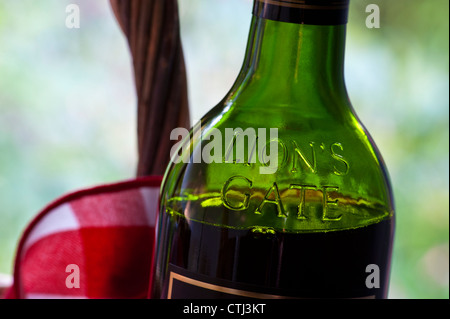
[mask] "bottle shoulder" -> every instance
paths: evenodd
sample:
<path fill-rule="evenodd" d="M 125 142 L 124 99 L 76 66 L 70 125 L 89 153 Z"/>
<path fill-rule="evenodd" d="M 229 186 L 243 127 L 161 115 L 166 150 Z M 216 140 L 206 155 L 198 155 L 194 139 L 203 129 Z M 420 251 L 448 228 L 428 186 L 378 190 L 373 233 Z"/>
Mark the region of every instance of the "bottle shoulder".
<path fill-rule="evenodd" d="M 184 162 L 173 163 L 167 174 L 163 194 L 163 200 L 170 211 L 199 221 L 219 225 L 225 211 L 233 216 L 228 223 L 234 227 L 272 227 L 297 231 L 316 231 L 325 229 L 332 230 L 357 227 L 392 217 L 393 209 L 389 179 L 381 157 L 367 132 L 354 116 L 350 120 L 329 116 L 302 117 L 298 112 L 268 110 L 255 114 L 244 109 L 225 109 L 215 108 L 201 122 L 201 126 L 194 127 L 184 149 L 179 150 L 185 153 Z M 279 114 L 276 119 L 272 114 Z"/>
<path fill-rule="evenodd" d="M 281 93 L 277 95 L 252 94 L 236 92 L 231 92 L 219 103 L 206 114 L 202 119 L 202 123 L 207 123 L 212 122 L 216 124 L 226 121 L 228 126 L 238 124 L 243 126 L 256 127 L 284 127 L 296 129 L 301 125 L 318 125 L 317 129 L 325 129 L 327 125 L 337 126 L 357 124 L 358 119 L 344 89 L 336 94 L 329 93 L 318 96 L 305 95 L 299 94 L 299 96 L 286 96 Z"/>

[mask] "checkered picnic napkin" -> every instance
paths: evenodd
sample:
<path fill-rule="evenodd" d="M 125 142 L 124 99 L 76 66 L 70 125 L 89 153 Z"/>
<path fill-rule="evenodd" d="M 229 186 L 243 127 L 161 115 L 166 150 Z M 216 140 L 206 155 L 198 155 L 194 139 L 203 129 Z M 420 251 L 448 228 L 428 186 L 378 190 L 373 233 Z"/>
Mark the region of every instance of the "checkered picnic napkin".
<path fill-rule="evenodd" d="M 159 202 L 159 190 L 162 177 L 156 176 L 142 178 L 83 190 L 69 194 L 53 202 L 37 215 L 25 230 L 19 243 L 16 255 L 13 286 L 8 291 L 6 298 L 46 299 L 53 298 L 84 298 L 88 299 L 107 298 L 147 298 L 149 285 L 154 244 L 155 228 Z"/>

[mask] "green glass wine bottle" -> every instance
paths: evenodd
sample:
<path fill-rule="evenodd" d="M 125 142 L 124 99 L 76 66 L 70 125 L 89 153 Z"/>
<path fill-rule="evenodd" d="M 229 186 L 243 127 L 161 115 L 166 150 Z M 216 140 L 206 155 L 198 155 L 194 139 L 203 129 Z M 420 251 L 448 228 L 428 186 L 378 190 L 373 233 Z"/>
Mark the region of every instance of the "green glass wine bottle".
<path fill-rule="evenodd" d="M 348 99 L 344 79 L 344 53 L 349 0 L 255 0 L 246 56 L 239 76 L 227 96 L 203 118 L 178 145 L 163 180 L 151 298 L 387 298 L 394 228 L 394 205 L 388 174 L 381 156 L 373 141 L 357 117 Z"/>

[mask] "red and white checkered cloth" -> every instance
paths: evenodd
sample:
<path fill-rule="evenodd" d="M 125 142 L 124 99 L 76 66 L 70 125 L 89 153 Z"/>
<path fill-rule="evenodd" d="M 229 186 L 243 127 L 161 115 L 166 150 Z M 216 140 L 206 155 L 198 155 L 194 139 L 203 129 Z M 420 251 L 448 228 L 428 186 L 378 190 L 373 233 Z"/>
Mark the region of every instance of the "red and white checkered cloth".
<path fill-rule="evenodd" d="M 101 186 L 76 192 L 63 197 L 50 204 L 32 221 L 25 231 L 20 241 L 16 255 L 13 286 L 7 294 L 6 298 L 46 299 L 51 298 L 147 298 L 155 238 L 155 226 L 158 212 L 161 177 L 147 177 L 145 178 Z"/>

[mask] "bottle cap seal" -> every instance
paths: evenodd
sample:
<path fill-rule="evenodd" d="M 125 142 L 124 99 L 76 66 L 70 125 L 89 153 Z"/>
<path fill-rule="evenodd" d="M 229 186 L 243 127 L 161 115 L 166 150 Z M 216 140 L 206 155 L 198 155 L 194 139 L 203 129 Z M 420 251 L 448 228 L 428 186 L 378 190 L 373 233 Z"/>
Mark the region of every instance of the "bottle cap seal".
<path fill-rule="evenodd" d="M 272 20 L 293 23 L 319 25 L 337 25 L 346 24 L 348 20 L 348 16 L 349 0 L 256 0 L 255 3 L 253 14 L 262 18 Z"/>

